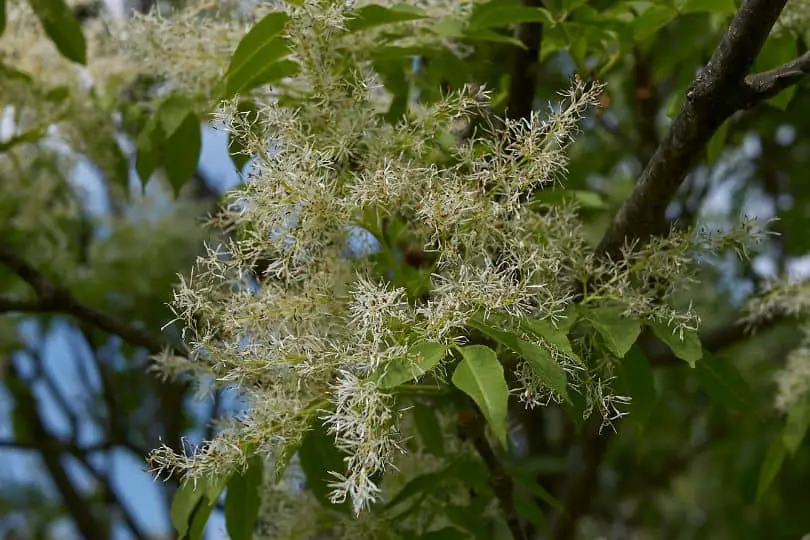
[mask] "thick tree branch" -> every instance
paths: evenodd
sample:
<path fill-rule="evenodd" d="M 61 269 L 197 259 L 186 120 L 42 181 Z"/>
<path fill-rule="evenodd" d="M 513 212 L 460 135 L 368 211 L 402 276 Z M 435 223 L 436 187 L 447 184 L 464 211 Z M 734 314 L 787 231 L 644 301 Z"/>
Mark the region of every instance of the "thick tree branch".
<path fill-rule="evenodd" d="M 627 241 L 637 240 L 644 242 L 654 235 L 666 234 L 668 226 L 664 218 L 665 209 L 690 170 L 699 158 L 701 152 L 719 126 L 735 112 L 751 105 L 745 78 L 787 0 L 746 0 L 735 16 L 708 64 L 701 70 L 689 88 L 686 101 L 667 134 L 644 169 L 635 189 L 619 210 L 598 248 L 600 253 L 616 258 Z"/>
<path fill-rule="evenodd" d="M 532 112 L 536 90 L 537 73 L 539 65 L 539 59 L 543 28 L 541 23 L 522 23 L 517 26 L 516 37 L 525 45 L 525 49 L 518 48 L 515 53 L 511 71 L 509 95 L 509 99 L 506 111 L 506 117 L 513 119 L 528 118 Z M 522 5 L 529 7 L 542 7 L 542 0 L 523 0 Z"/>
<path fill-rule="evenodd" d="M 37 303 L 0 300 L 0 309 L 16 307 L 25 312 L 49 312 L 60 313 L 72 316 L 80 321 L 122 338 L 130 344 L 142 347 L 155 354 L 170 346 L 185 353 L 185 347 L 155 337 L 148 332 L 114 316 L 80 302 L 67 290 L 56 286 L 41 273 L 19 256 L 11 247 L 4 243 L 0 243 L 0 261 L 31 286 L 38 298 Z"/>

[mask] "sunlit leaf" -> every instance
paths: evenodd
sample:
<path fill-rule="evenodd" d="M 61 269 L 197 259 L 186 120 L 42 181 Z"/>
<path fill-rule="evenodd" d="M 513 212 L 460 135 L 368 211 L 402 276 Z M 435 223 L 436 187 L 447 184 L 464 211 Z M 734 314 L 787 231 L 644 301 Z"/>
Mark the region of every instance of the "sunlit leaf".
<path fill-rule="evenodd" d="M 484 345 L 473 345 L 460 348 L 463 358 L 454 371 L 451 383 L 471 397 L 487 420 L 493 432 L 505 448 L 507 439 L 507 406 L 509 390 L 504 375 L 503 367 L 494 351 Z"/>
<path fill-rule="evenodd" d="M 471 321 L 469 325 L 501 343 L 526 360 L 531 366 L 535 373 L 542 382 L 552 390 L 564 398 L 567 398 L 567 378 L 563 369 L 551 356 L 548 350 L 528 342 L 511 332 L 507 332 L 490 326 L 479 321 Z"/>
<path fill-rule="evenodd" d="M 422 9 L 418 7 L 405 4 L 399 4 L 389 7 L 373 4 L 360 7 L 345 24 L 348 31 L 353 32 L 366 29 L 377 26 L 399 22 L 422 19 L 427 18 L 429 15 Z"/>
<path fill-rule="evenodd" d="M 275 11 L 268 14 L 252 27 L 250 31 L 242 38 L 231 58 L 226 77 L 228 97 L 232 96 L 256 85 L 256 81 L 266 77 L 267 68 L 289 52 L 288 43 L 281 36 L 289 17 L 285 12 Z"/>
<path fill-rule="evenodd" d="M 385 369 L 385 373 L 380 380 L 380 388 L 389 389 L 422 376 L 427 373 L 443 359 L 447 351 L 447 347 L 441 344 L 426 342 L 419 342 L 410 347 L 406 357 L 392 361 Z"/>

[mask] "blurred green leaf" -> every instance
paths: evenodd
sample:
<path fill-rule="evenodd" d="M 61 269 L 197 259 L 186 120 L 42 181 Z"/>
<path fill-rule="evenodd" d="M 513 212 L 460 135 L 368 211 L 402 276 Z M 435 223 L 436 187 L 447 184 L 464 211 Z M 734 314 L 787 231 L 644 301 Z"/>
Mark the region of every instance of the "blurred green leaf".
<path fill-rule="evenodd" d="M 252 27 L 248 33 L 241 39 L 231 58 L 226 77 L 227 97 L 231 97 L 236 94 L 266 82 L 268 68 L 289 52 L 288 43 L 281 36 L 289 17 L 285 12 L 275 11 L 268 14 Z"/>
<path fill-rule="evenodd" d="M 156 129 L 154 121 L 149 121 L 136 138 L 136 161 L 135 168 L 141 180 L 142 186 L 146 185 L 157 167 L 160 159 L 160 131 Z"/>
<path fill-rule="evenodd" d="M 331 489 L 328 485 L 336 480 L 330 472 L 345 473 L 344 454 L 335 445 L 334 436 L 330 435 L 320 419 L 316 417 L 303 438 L 298 452 L 301 468 L 306 476 L 306 486 L 320 503 L 328 508 L 340 511 L 347 514 L 351 513 L 349 500 L 339 504 L 333 504 L 330 500 Z"/>
<path fill-rule="evenodd" d="M 173 134 L 166 141 L 164 155 L 164 169 L 176 196 L 182 187 L 196 172 L 200 157 L 202 145 L 202 138 L 200 121 L 195 113 L 189 113 Z"/>
<path fill-rule="evenodd" d="M 708 355 L 696 364 L 696 371 L 701 387 L 711 399 L 722 405 L 737 411 L 746 413 L 757 412 L 757 400 L 755 395 L 748 384 L 728 358 L 720 356 Z"/>
<path fill-rule="evenodd" d="M 5 0 L 0 0 L 0 35 L 1 37 L 5 29 L 7 19 L 6 15 L 6 11 Z"/>
<path fill-rule="evenodd" d="M 788 413 L 782 436 L 785 448 L 792 456 L 796 453 L 810 425 L 810 394 L 806 394 L 793 405 Z"/>
<path fill-rule="evenodd" d="M 721 124 L 721 125 L 714 134 L 707 145 L 706 154 L 706 160 L 708 165 L 713 165 L 721 155 L 723 149 L 725 148 L 728 132 L 729 121 L 727 120 Z"/>
<path fill-rule="evenodd" d="M 761 466 L 757 488 L 757 501 L 760 500 L 778 474 L 786 456 L 786 449 L 780 436 L 770 446 Z"/>
<path fill-rule="evenodd" d="M 228 480 L 228 476 L 214 478 L 204 477 L 194 480 L 183 482 L 175 494 L 172 503 L 170 513 L 171 522 L 181 540 L 201 540 L 208 519 L 218 499 L 221 492 Z"/>
<path fill-rule="evenodd" d="M 469 534 L 451 526 L 447 526 L 438 530 L 425 533 L 418 537 L 416 540 L 466 540 L 470 538 Z"/>
<path fill-rule="evenodd" d="M 29 0 L 29 3 L 43 27 L 44 31 L 53 42 L 61 54 L 68 59 L 79 64 L 86 64 L 86 42 L 79 22 L 74 15 L 72 11 L 63 0 Z"/>
<path fill-rule="evenodd" d="M 428 18 L 430 16 L 421 8 L 403 3 L 388 7 L 380 5 L 372 4 L 364 6 L 358 9 L 346 23 L 346 27 L 349 32 L 354 32 L 382 25 L 406 21 Z"/>
<path fill-rule="evenodd" d="M 636 424 L 639 430 L 643 431 L 652 415 L 657 399 L 653 375 L 648 359 L 637 345 L 634 345 L 625 356 L 619 367 L 619 383 L 623 385 L 627 394 L 632 398 L 632 413 L 629 417 L 630 421 Z"/>
<path fill-rule="evenodd" d="M 654 322 L 649 322 L 648 325 L 653 331 L 655 335 L 671 349 L 675 356 L 687 362 L 693 369 L 697 361 L 701 359 L 703 355 L 702 346 L 698 332 L 694 330 L 683 330 L 683 340 L 666 325 L 662 323 Z"/>
<path fill-rule="evenodd" d="M 225 524 L 230 540 L 250 540 L 253 536 L 253 532 L 261 502 L 261 494 L 264 468 L 261 457 L 255 456 L 249 459 L 247 468 L 242 474 L 234 474 L 227 486 L 227 491 L 224 506 Z"/>
<path fill-rule="evenodd" d="M 653 5 L 647 9 L 638 17 L 632 22 L 632 30 L 633 36 L 636 41 L 643 41 L 653 36 L 663 27 L 673 20 L 678 14 L 677 10 L 665 5 L 660 4 Z"/>
<path fill-rule="evenodd" d="M 678 8 L 681 13 L 697 13 L 702 12 L 709 13 L 732 14 L 736 13 L 737 7 L 735 0 L 682 0 L 676 3 L 682 6 Z"/>
<path fill-rule="evenodd" d="M 451 382 L 473 399 L 487 420 L 493 432 L 505 448 L 507 443 L 507 406 L 509 390 L 504 377 L 503 367 L 492 349 L 482 345 L 471 345 L 460 348 L 463 358 L 454 371 Z"/>
<path fill-rule="evenodd" d="M 511 5 L 505 3 L 501 0 L 492 0 L 492 1 L 480 4 L 476 4 L 468 23 L 470 31 L 503 27 L 515 24 L 531 22 L 538 22 L 553 26 L 556 22 L 550 12 L 544 8 L 526 6 L 515 3 Z"/>
<path fill-rule="evenodd" d="M 418 434 L 423 445 L 428 452 L 437 456 L 442 456 L 445 454 L 444 445 L 444 435 L 441 426 L 437 417 L 437 413 L 434 408 L 421 403 L 416 403 L 413 407 L 414 420 Z"/>

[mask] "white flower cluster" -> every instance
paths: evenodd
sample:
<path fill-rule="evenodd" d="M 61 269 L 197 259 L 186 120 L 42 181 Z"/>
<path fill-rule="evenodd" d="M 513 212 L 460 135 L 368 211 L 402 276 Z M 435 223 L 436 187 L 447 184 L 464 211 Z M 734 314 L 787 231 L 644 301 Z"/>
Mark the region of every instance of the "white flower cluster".
<path fill-rule="evenodd" d="M 369 61 L 371 44 L 342 31 L 346 4 L 328 0 L 286 7 L 292 19 L 287 31 L 302 72 L 286 83 L 298 108 L 284 106 L 267 92 L 251 95 L 258 112 L 239 114 L 236 102 L 224 103 L 215 116 L 254 158 L 245 186 L 234 192 L 224 213 L 216 221 L 228 236 L 200 260 L 193 276 L 178 287 L 173 306 L 185 326 L 193 357 L 222 384 L 238 383 L 260 407 L 241 420 L 241 435 L 261 447 L 297 440 L 313 416 L 300 416 L 312 401 L 325 396 L 329 402 L 317 415 L 334 435 L 337 448 L 346 452 L 345 470 L 333 471 L 333 501 L 349 500 L 358 514 L 381 495 L 375 478 L 390 468 L 403 447 L 392 393 L 380 386 L 381 377 L 419 341 L 448 345 L 465 343 L 471 317 L 528 316 L 554 320 L 573 300 L 572 286 L 595 275 L 603 278 L 590 300 L 625 300 L 633 316 L 652 316 L 694 327 L 696 315 L 675 310 L 650 295 L 648 278 L 664 276 L 674 288 L 688 280 L 686 251 L 693 241 L 680 235 L 666 245 L 627 251 L 624 263 L 611 265 L 592 256 L 574 206 L 536 204 L 531 194 L 551 187 L 566 174 L 567 152 L 584 114 L 599 103 L 602 86 L 576 79 L 547 116 L 536 115 L 517 121 L 487 118 L 488 94 L 479 88 L 464 88 L 435 102 L 410 106 L 407 115 L 395 126 L 382 119 L 381 87 Z M 554 357 L 585 391 L 589 405 L 611 421 L 622 415 L 617 408 L 628 400 L 609 393 L 610 376 L 602 377 L 556 349 Z M 532 407 L 554 398 L 526 363 L 517 366 L 523 400 Z M 482 121 L 484 130 L 469 130 L 472 117 Z M 349 245 L 359 237 L 372 237 L 362 248 Z M 161 455 L 163 467 L 171 467 L 171 459 Z M 443 380 L 441 363 L 432 374 Z"/>

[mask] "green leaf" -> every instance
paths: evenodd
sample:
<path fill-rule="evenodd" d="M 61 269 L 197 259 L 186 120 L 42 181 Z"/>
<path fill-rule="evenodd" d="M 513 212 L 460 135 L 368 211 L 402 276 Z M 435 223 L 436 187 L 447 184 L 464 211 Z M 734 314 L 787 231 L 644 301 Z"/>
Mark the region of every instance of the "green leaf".
<path fill-rule="evenodd" d="M 436 412 L 433 408 L 421 403 L 416 403 L 413 408 L 414 419 L 417 431 L 421 441 L 427 451 L 433 455 L 440 456 L 444 456 L 444 438 L 441 426 L 436 416 Z"/>
<path fill-rule="evenodd" d="M 499 0 L 477 6 L 469 20 L 469 27 L 470 31 L 504 27 L 515 24 L 531 22 L 538 22 L 553 26 L 556 22 L 550 12 L 543 8 L 518 5 L 505 5 Z"/>
<path fill-rule="evenodd" d="M 620 384 L 624 385 L 625 391 L 632 399 L 632 411 L 631 420 L 635 422 L 642 431 L 650 418 L 657 398 L 653 375 L 648 359 L 638 346 L 633 346 L 620 364 L 619 375 Z"/>
<path fill-rule="evenodd" d="M 584 309 L 582 313 L 583 317 L 589 321 L 591 325 L 602 337 L 606 346 L 615 356 L 622 358 L 630 349 L 637 339 L 641 332 L 641 326 L 638 321 L 622 316 L 623 310 L 619 308 L 605 306 L 596 308 Z"/>
<path fill-rule="evenodd" d="M 693 369 L 697 361 L 701 359 L 703 355 L 702 346 L 699 335 L 696 330 L 685 330 L 683 333 L 683 340 L 666 325 L 658 322 L 651 322 L 647 324 L 653 331 L 655 335 L 671 349 L 675 356 L 687 362 Z"/>
<path fill-rule="evenodd" d="M 392 361 L 385 369 L 380 381 L 380 387 L 384 389 L 390 389 L 424 375 L 436 366 L 446 355 L 447 347 L 441 344 L 428 342 L 420 342 L 411 346 L 406 357 Z"/>
<path fill-rule="evenodd" d="M 81 64 L 86 64 L 86 44 L 79 21 L 75 17 L 72 11 L 63 0 L 29 0 L 30 5 L 41 23 L 45 32 L 63 56 L 74 62 Z"/>
<path fill-rule="evenodd" d="M 224 505 L 225 524 L 230 540 L 251 540 L 252 535 L 261 502 L 261 492 L 263 477 L 263 462 L 259 456 L 254 456 L 248 462 L 248 468 L 241 474 L 235 474 L 227 485 L 227 492 Z"/>
<path fill-rule="evenodd" d="M 756 409 L 757 398 L 743 377 L 727 358 L 719 356 L 708 356 L 696 365 L 696 372 L 702 389 L 711 399 L 728 408 L 742 412 L 749 412 Z"/>
<path fill-rule="evenodd" d="M 239 91 L 243 92 L 265 84 L 280 80 L 286 77 L 292 77 L 300 72 L 300 65 L 294 60 L 284 59 L 279 61 L 268 64 L 264 69 L 254 74 L 251 84 L 241 88 Z"/>
<path fill-rule="evenodd" d="M 164 136 L 168 138 L 174 135 L 189 115 L 194 113 L 193 103 L 185 96 L 178 94 L 172 94 L 160 104 L 157 115 L 159 124 L 162 129 Z"/>
<path fill-rule="evenodd" d="M 526 49 L 526 45 L 518 39 L 512 36 L 503 34 L 487 29 L 465 29 L 463 33 L 464 38 L 471 41 L 478 41 L 499 43 L 503 43 Z"/>
<path fill-rule="evenodd" d="M 341 473 L 345 471 L 344 454 L 335 445 L 333 436 L 328 433 L 327 429 L 319 419 L 316 417 L 311 427 L 304 436 L 298 452 L 301 468 L 305 474 L 307 487 L 321 504 L 331 509 L 336 509 L 346 513 L 350 513 L 349 501 L 339 504 L 333 504 L 330 500 L 330 491 L 329 484 L 335 480 L 330 471 Z"/>
<path fill-rule="evenodd" d="M 199 161 L 202 145 L 202 139 L 200 122 L 196 114 L 190 113 L 183 121 L 170 138 L 166 139 L 164 155 L 164 169 L 176 196 L 185 183 L 195 174 Z"/>
<path fill-rule="evenodd" d="M 760 72 L 772 69 L 792 60 L 798 56 L 797 42 L 795 38 L 787 33 L 783 35 L 772 36 L 767 39 L 755 61 L 752 72 Z M 775 96 L 767 100 L 768 104 L 781 110 L 785 110 L 795 94 L 796 90 L 796 85 L 791 85 Z"/>
<path fill-rule="evenodd" d="M 6 11 L 5 0 L 0 0 L 0 35 L 1 37 L 5 29 L 7 17 L 6 19 Z"/>
<path fill-rule="evenodd" d="M 553 205 L 562 203 L 568 200 L 575 202 L 580 208 L 587 209 L 599 210 L 607 208 L 607 204 L 599 193 L 593 191 L 585 190 L 555 189 L 548 189 L 538 192 L 533 198 L 533 202 L 539 204 Z"/>
<path fill-rule="evenodd" d="M 454 38 L 461 39 L 465 38 L 463 21 L 447 17 L 437 21 L 437 22 L 428 27 L 427 30 L 440 36 L 447 38 Z"/>
<path fill-rule="evenodd" d="M 790 410 L 782 433 L 782 439 L 787 450 L 792 456 L 796 453 L 810 425 L 810 394 L 806 394 L 803 398 L 797 401 Z"/>
<path fill-rule="evenodd" d="M 406 21 L 428 18 L 429 16 L 424 10 L 415 6 L 404 4 L 398 4 L 389 8 L 381 5 L 371 4 L 356 10 L 353 17 L 346 22 L 346 27 L 349 32 L 354 32 L 382 25 Z"/>
<path fill-rule="evenodd" d="M 170 513 L 171 522 L 181 540 L 200 540 L 209 516 L 216 504 L 220 494 L 228 480 L 228 476 L 213 478 L 204 477 L 193 481 L 183 482 L 173 498 Z"/>
<path fill-rule="evenodd" d="M 146 185 L 157 167 L 159 163 L 160 152 L 159 148 L 160 140 L 159 136 L 160 132 L 156 129 L 153 122 L 149 122 L 141 131 L 136 140 L 136 161 L 135 168 L 141 180 L 142 186 Z"/>
<path fill-rule="evenodd" d="M 729 121 L 725 120 L 713 135 L 707 146 L 706 155 L 707 164 L 713 165 L 719 157 L 724 149 L 727 138 Z"/>
<path fill-rule="evenodd" d="M 407 482 L 385 506 L 386 509 L 392 508 L 421 493 L 430 492 L 436 493 L 436 486 L 446 479 L 448 468 L 438 472 L 419 475 Z"/>
<path fill-rule="evenodd" d="M 653 36 L 664 26 L 673 20 L 678 14 L 677 10 L 665 5 L 652 5 L 632 22 L 632 31 L 634 40 L 639 41 L 643 41 Z"/>
<path fill-rule="evenodd" d="M 287 41 L 280 37 L 289 18 L 285 12 L 276 11 L 268 14 L 252 27 L 250 31 L 241 39 L 230 61 L 226 76 L 227 97 L 231 97 L 238 93 L 256 85 L 256 80 L 261 78 L 269 65 L 289 53 Z"/>
<path fill-rule="evenodd" d="M 522 517 L 528 521 L 538 530 L 544 530 L 548 525 L 547 520 L 541 508 L 534 500 L 534 499 L 522 491 L 515 489 L 513 498 L 516 512 Z"/>
<path fill-rule="evenodd" d="M 683 4 L 679 11 L 684 14 L 689 13 L 697 13 L 701 12 L 708 13 L 734 14 L 737 10 L 735 0 L 687 0 L 680 2 Z"/>
<path fill-rule="evenodd" d="M 179 538 L 184 538 L 188 530 L 191 516 L 203 495 L 203 488 L 199 485 L 195 486 L 195 482 L 184 482 L 176 492 L 173 498 L 170 511 L 170 516 L 172 524 L 178 534 Z"/>
<path fill-rule="evenodd" d="M 241 172 L 246 164 L 250 161 L 251 157 L 245 153 L 245 147 L 242 140 L 238 137 L 234 137 L 232 133 L 228 133 L 228 143 L 229 155 L 237 171 Z M 251 126 L 258 118 L 258 110 L 254 102 L 246 100 L 240 100 L 237 106 L 237 111 L 242 118 Z"/>
<path fill-rule="evenodd" d="M 545 385 L 565 399 L 568 399 L 567 386 L 567 378 L 563 369 L 551 356 L 547 350 L 524 340 L 513 333 L 500 330 L 489 326 L 479 321 L 471 321 L 469 325 L 501 343 L 525 359 L 532 367 L 536 374 Z"/>
<path fill-rule="evenodd" d="M 447 526 L 443 528 L 435 531 L 430 531 L 419 536 L 416 540 L 466 540 L 470 538 L 469 534 L 451 526 Z"/>
<path fill-rule="evenodd" d="M 452 378 L 452 383 L 458 388 L 471 397 L 486 418 L 499 441 L 505 448 L 507 441 L 507 404 L 509 391 L 504 375 L 503 367 L 499 361 L 494 351 L 484 345 L 473 345 L 460 348 L 463 359 L 455 369 Z"/>
<path fill-rule="evenodd" d="M 757 501 L 759 501 L 778 474 L 786 456 L 786 449 L 783 440 L 780 436 L 770 446 L 761 467 L 758 481 L 757 492 Z"/>
<path fill-rule="evenodd" d="M 573 358 L 578 358 L 578 356 L 573 350 L 567 335 L 567 329 L 561 325 L 557 328 L 549 320 L 531 319 L 520 319 L 520 323 L 524 328 L 553 346 L 561 352 Z"/>

